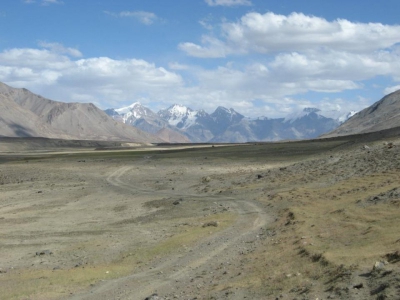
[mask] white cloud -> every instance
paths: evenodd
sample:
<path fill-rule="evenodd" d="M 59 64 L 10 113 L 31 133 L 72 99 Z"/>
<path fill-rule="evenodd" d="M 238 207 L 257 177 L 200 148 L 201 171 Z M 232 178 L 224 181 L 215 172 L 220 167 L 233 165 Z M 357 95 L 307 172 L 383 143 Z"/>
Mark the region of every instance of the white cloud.
<path fill-rule="evenodd" d="M 42 41 L 41 41 L 38 43 L 40 47 L 46 48 L 52 50 L 52 52 L 63 54 L 66 54 L 75 57 L 81 57 L 82 55 L 82 53 L 78 50 L 74 48 L 66 47 L 59 43 L 50 43 Z"/>
<path fill-rule="evenodd" d="M 47 6 L 53 4 L 64 4 L 64 2 L 60 0 L 41 0 L 41 2 L 40 2 L 42 6 Z M 36 3 L 39 1 L 33 0 L 24 0 L 23 2 L 26 4 L 31 4 Z"/>
<path fill-rule="evenodd" d="M 196 44 L 187 42 L 188 43 L 182 43 L 178 45 L 178 48 L 195 57 L 206 58 L 216 58 L 225 57 L 230 54 L 234 52 L 234 50 L 228 47 L 220 40 L 216 38 L 206 35 L 202 37 L 202 43 L 208 45 L 205 47 Z"/>
<path fill-rule="evenodd" d="M 188 70 L 189 68 L 189 66 L 187 65 L 181 64 L 177 62 L 173 62 L 169 63 L 169 68 L 173 70 Z"/>
<path fill-rule="evenodd" d="M 45 96 L 55 100 L 66 101 L 85 99 L 97 99 L 97 103 L 115 103 L 133 100 L 144 95 L 152 99 L 156 99 L 161 95 L 169 95 L 171 91 L 183 85 L 183 81 L 180 75 L 140 59 L 117 60 L 105 57 L 90 58 L 76 60 L 51 49 L 34 49 L 25 48 L 21 49 L 11 49 L 0 52 L 0 81 L 12 86 L 28 88 L 37 93 L 41 93 Z"/>
<path fill-rule="evenodd" d="M 395 85 L 397 86 L 391 86 L 384 89 L 384 94 L 386 95 L 394 92 L 400 90 L 400 85 Z"/>
<path fill-rule="evenodd" d="M 134 18 L 141 23 L 146 25 L 150 25 L 154 23 L 158 19 L 157 15 L 151 12 L 141 11 L 124 11 L 117 13 L 105 11 L 105 13 L 111 15 L 115 17 L 129 17 Z"/>
<path fill-rule="evenodd" d="M 327 51 L 323 56 L 318 53 L 306 55 L 294 52 L 276 56 L 272 61 L 265 63 L 256 62 L 242 66 L 233 63 L 207 70 L 197 66 L 189 66 L 174 62 L 169 63 L 169 70 L 140 59 L 129 59 L 119 60 L 106 57 L 78 58 L 66 55 L 64 49 L 70 49 L 52 42 L 47 49 L 10 49 L 0 52 L 0 81 L 16 87 L 24 87 L 51 99 L 63 101 L 90 101 L 104 108 L 115 107 L 140 99 L 145 104 L 157 103 L 158 108 L 168 106 L 173 102 L 183 103 L 195 109 L 204 108 L 210 112 L 220 105 L 234 108 L 243 113 L 250 116 L 266 115 L 270 117 L 280 117 L 307 106 L 319 106 L 307 100 L 294 100 L 298 95 L 310 91 L 327 93 L 358 89 L 361 85 L 360 81 L 370 78 L 378 74 L 390 74 L 400 67 L 395 53 L 377 53 L 373 56 L 361 55 L 352 55 Z M 185 80 L 173 70 L 185 70 L 189 77 Z M 360 109 L 363 102 L 352 103 L 352 107 Z M 49 47 L 53 44 L 60 47 Z M 263 104 L 255 103 L 255 99 Z"/>
<path fill-rule="evenodd" d="M 244 5 L 248 6 L 252 5 L 252 2 L 249 0 L 205 0 L 206 3 L 210 6 L 233 6 Z"/>
<path fill-rule="evenodd" d="M 307 51 L 311 49 L 330 49 L 338 51 L 346 51 L 360 53 L 365 53 L 376 50 L 390 47 L 400 42 L 400 25 L 384 25 L 380 23 L 354 23 L 343 19 L 339 19 L 331 22 L 319 17 L 305 15 L 301 13 L 293 13 L 287 16 L 275 14 L 271 12 L 263 14 L 253 12 L 245 15 L 237 22 L 226 22 L 221 24 L 222 33 L 220 38 L 203 37 L 200 45 L 189 43 L 182 43 L 179 48 L 189 55 L 199 57 L 214 57 L 204 55 L 204 53 L 215 53 L 215 44 L 219 47 L 218 57 L 224 57 L 229 54 L 254 52 L 259 53 L 274 53 L 284 51 Z M 212 39 L 213 43 L 208 42 Z"/>
<path fill-rule="evenodd" d="M 64 4 L 64 2 L 60 0 L 42 0 L 41 4 L 47 6 L 47 5 L 56 4 Z"/>

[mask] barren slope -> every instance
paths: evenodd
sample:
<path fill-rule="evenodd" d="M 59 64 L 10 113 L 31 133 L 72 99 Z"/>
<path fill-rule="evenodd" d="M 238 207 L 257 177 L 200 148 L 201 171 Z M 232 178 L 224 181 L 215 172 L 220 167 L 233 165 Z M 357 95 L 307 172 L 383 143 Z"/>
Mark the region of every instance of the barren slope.
<path fill-rule="evenodd" d="M 7 105 L 8 109 L 0 111 L 0 118 L 7 121 L 8 127 L 18 126 L 22 128 L 28 128 L 31 133 L 29 136 L 36 136 L 58 138 L 96 140 L 122 140 L 140 142 L 159 142 L 163 140 L 161 139 L 132 127 L 115 121 L 98 108 L 92 104 L 74 103 L 66 103 L 49 100 L 34 94 L 25 89 L 14 89 L 0 82 L 0 94 L 7 99 Z M 36 114 L 37 118 L 25 118 L 23 116 L 31 115 L 30 113 Z M 2 132 L 0 127 L 0 135 L 8 136 L 9 130 Z M 12 136 L 21 136 L 15 129 Z M 13 100 L 18 106 L 11 103 Z M 32 120 L 35 122 L 33 127 Z"/>
<path fill-rule="evenodd" d="M 29 111 L 24 109 L 7 96 L 0 94 L 0 136 L 17 137 L 25 137 L 40 136 L 53 137 L 60 136 L 62 133 L 57 133 L 52 130 L 47 124 L 43 123 L 39 117 L 33 113 Z M 69 136 L 64 134 L 63 137 L 68 138 Z"/>
<path fill-rule="evenodd" d="M 335 130 L 327 134 L 323 135 L 323 137 L 330 137 L 362 133 L 379 131 L 400 126 L 400 90 L 388 95 L 372 105 L 356 114 Z"/>

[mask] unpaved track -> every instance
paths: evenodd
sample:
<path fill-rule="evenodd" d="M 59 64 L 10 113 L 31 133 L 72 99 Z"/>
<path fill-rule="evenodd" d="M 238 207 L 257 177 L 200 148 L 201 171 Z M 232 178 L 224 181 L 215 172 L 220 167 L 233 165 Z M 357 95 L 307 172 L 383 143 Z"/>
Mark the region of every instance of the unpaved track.
<path fill-rule="evenodd" d="M 270 221 L 270 216 L 254 201 L 224 196 L 191 194 L 190 197 L 195 197 L 199 200 L 210 201 L 230 206 L 238 215 L 236 222 L 228 228 L 213 234 L 196 243 L 187 253 L 174 253 L 164 260 L 152 265 L 150 269 L 135 273 L 128 276 L 103 282 L 89 290 L 68 298 L 72 299 L 142 299 L 156 292 L 161 296 L 166 295 L 177 295 L 187 285 L 186 281 L 193 277 L 201 271 L 210 270 L 210 266 L 214 266 L 222 261 L 236 260 L 241 245 L 246 239 L 256 237 L 258 231 Z M 107 178 L 108 183 L 118 188 L 129 190 L 141 195 L 166 196 L 179 196 L 179 192 L 169 191 L 157 191 L 125 183 L 123 175 L 133 168 L 125 165 L 110 174 Z"/>

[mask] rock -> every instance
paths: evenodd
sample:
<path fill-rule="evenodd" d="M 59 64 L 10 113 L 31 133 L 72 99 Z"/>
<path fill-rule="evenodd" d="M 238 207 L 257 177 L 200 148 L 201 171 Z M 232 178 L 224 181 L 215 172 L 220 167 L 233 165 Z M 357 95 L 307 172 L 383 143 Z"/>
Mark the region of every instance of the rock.
<path fill-rule="evenodd" d="M 205 223 L 201 226 L 204 228 L 205 227 L 218 227 L 218 222 L 214 221 L 210 221 L 210 222 Z"/>
<path fill-rule="evenodd" d="M 364 145 L 363 148 L 365 150 L 370 150 L 370 147 L 366 145 Z"/>
<path fill-rule="evenodd" d="M 263 178 L 263 176 L 259 174 L 257 176 L 258 180 L 259 179 Z"/>
<path fill-rule="evenodd" d="M 48 255 L 52 255 L 53 253 L 52 251 L 48 250 L 44 250 L 36 252 L 36 256 Z"/>
<path fill-rule="evenodd" d="M 361 283 L 353 285 L 354 290 L 355 289 L 359 289 L 363 288 L 363 283 Z"/>
<path fill-rule="evenodd" d="M 375 263 L 373 269 L 374 270 L 380 270 L 384 269 L 385 265 L 384 262 L 378 261 L 376 262 Z"/>
<path fill-rule="evenodd" d="M 203 177 L 202 180 L 205 184 L 205 182 L 210 182 L 211 180 L 211 179 L 208 175 L 207 177 Z"/>
<path fill-rule="evenodd" d="M 400 261 L 400 251 L 394 251 L 396 252 L 386 254 L 385 257 L 387 258 L 388 262 L 395 263 Z"/>
<path fill-rule="evenodd" d="M 163 298 L 159 297 L 158 294 L 155 293 L 153 294 L 152 295 L 145 298 L 144 300 L 163 300 Z"/>
<path fill-rule="evenodd" d="M 173 205 L 179 205 L 180 204 L 180 200 L 177 200 L 173 202 Z"/>

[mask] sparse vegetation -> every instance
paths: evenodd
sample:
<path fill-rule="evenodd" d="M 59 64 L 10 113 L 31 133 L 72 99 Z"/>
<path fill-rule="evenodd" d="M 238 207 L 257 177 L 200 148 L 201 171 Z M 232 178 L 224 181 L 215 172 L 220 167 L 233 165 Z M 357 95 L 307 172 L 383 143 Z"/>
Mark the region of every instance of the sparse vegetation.
<path fill-rule="evenodd" d="M 398 193 L 400 174 L 399 150 L 395 143 L 389 150 L 381 141 L 370 142 L 368 152 L 359 146 L 366 141 L 350 144 L 343 140 L 247 145 L 161 151 L 104 151 L 67 153 L 32 156 L 7 155 L 3 160 L 0 176 L 2 256 L 0 263 L 0 290 L 7 299 L 56 299 L 68 297 L 79 299 L 93 296 L 106 299 L 110 293 L 140 288 L 140 295 L 149 295 L 156 290 L 166 298 L 173 298 L 176 289 L 186 295 L 207 299 L 245 295 L 253 299 L 274 298 L 290 299 L 299 298 L 371 299 L 397 297 L 400 293 L 395 283 L 399 276 L 399 227 Z M 34 255 L 47 248 L 52 255 Z M 129 280 L 130 276 L 138 276 L 139 282 Z"/>

